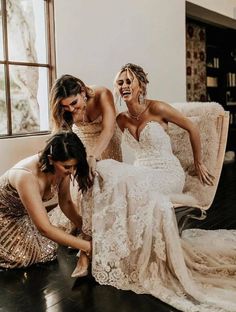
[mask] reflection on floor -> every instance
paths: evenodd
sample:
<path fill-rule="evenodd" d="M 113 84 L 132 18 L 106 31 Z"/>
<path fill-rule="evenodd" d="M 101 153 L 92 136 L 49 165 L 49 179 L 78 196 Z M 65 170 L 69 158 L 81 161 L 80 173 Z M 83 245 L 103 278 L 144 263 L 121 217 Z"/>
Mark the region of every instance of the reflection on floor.
<path fill-rule="evenodd" d="M 65 312 L 86 312 L 146 312 L 173 312 L 177 310 L 148 295 L 138 295 L 129 291 L 121 291 L 109 286 L 102 286 L 96 283 L 92 277 L 85 277 L 80 279 L 76 279 L 69 277 L 72 271 L 76 262 L 76 251 L 66 248 L 60 247 L 57 261 L 47 264 L 35 265 L 27 269 L 18 269 L 14 270 L 0 271 L 0 311 L 3 312 Z M 222 173 L 218 190 L 213 204 L 208 213 L 207 219 L 203 221 L 196 221 L 191 224 L 192 227 L 198 227 L 206 229 L 216 229 L 221 228 L 236 229 L 236 163 L 225 165 Z"/>

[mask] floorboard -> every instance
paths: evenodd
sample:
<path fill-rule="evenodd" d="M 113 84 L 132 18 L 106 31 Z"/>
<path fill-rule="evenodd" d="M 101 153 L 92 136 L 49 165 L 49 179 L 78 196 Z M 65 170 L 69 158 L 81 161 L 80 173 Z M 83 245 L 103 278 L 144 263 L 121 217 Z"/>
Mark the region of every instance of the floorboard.
<path fill-rule="evenodd" d="M 149 295 L 138 295 L 130 291 L 124 291 L 118 290 L 110 286 L 102 286 L 96 283 L 92 276 L 79 279 L 71 278 L 70 275 L 76 263 L 76 251 L 60 246 L 58 254 L 58 259 L 50 263 L 35 265 L 26 269 L 0 270 L 0 312 L 61 312 L 119 312 L 177 312 L 177 310 Z M 190 227 L 196 227 L 206 229 L 236 229 L 236 163 L 224 165 L 215 199 L 206 219 L 202 221 L 195 221 L 190 223 Z"/>

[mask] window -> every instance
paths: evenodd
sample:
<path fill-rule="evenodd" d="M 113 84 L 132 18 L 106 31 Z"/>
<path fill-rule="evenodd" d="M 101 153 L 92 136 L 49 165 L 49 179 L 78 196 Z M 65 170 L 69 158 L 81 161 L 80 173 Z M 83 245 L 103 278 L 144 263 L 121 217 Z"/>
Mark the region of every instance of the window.
<path fill-rule="evenodd" d="M 4 137 L 33 134 L 37 134 L 50 129 L 49 118 L 48 95 L 51 84 L 55 77 L 55 55 L 53 29 L 53 0 L 0 0 L 0 137 Z"/>

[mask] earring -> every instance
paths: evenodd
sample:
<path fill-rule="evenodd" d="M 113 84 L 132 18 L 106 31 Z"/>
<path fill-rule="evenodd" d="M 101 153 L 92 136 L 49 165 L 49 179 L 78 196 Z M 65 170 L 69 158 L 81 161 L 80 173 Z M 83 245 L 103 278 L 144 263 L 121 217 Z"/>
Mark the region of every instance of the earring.
<path fill-rule="evenodd" d="M 85 94 L 83 97 L 84 102 L 86 103 L 87 102 L 87 98 Z"/>
<path fill-rule="evenodd" d="M 119 102 L 120 108 L 122 105 L 122 99 L 120 95 L 119 97 Z"/>
<path fill-rule="evenodd" d="M 143 94 L 140 94 L 139 97 L 139 104 L 142 105 L 144 104 L 144 98 Z"/>
<path fill-rule="evenodd" d="M 82 124 L 85 125 L 85 110 L 84 110 L 82 118 Z"/>

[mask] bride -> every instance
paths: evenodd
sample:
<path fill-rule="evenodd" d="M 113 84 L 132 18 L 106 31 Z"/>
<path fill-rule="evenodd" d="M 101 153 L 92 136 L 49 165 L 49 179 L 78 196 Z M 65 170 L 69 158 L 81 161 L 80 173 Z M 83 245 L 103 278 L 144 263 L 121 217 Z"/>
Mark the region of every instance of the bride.
<path fill-rule="evenodd" d="M 97 163 L 97 175 L 94 181 L 94 187 L 83 197 L 83 229 L 85 233 L 92 236 L 93 240 L 92 274 L 100 284 L 112 285 L 117 288 L 142 293 L 150 294 L 182 311 L 236 311 L 236 231 L 214 231 L 192 230 L 184 231 L 183 237 L 179 237 L 175 216 L 170 198 L 174 194 L 182 192 L 185 181 L 185 175 L 179 161 L 172 153 L 170 139 L 166 131 L 169 122 L 174 123 L 188 131 L 191 143 L 196 172 L 201 182 L 206 185 L 212 185 L 215 179 L 208 171 L 201 159 L 201 147 L 199 133 L 195 125 L 189 120 L 169 105 L 159 101 L 146 99 L 147 76 L 141 67 L 133 64 L 126 64 L 118 73 L 115 80 L 115 89 L 126 103 L 128 110 L 118 115 L 117 122 L 123 133 L 123 139 L 134 151 L 136 160 L 133 165 L 119 163 L 113 160 L 103 160 Z"/>

